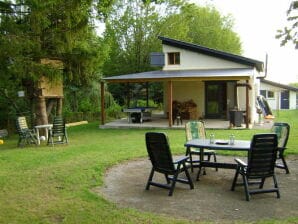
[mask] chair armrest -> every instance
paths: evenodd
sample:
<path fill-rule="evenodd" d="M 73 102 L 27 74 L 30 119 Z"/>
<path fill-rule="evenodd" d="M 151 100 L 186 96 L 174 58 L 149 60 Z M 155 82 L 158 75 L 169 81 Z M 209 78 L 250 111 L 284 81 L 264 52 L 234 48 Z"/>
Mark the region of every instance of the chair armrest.
<path fill-rule="evenodd" d="M 246 167 L 247 165 L 245 162 L 238 158 L 237 159 L 236 157 L 235 162 L 242 167 Z"/>
<path fill-rule="evenodd" d="M 177 164 L 185 162 L 190 158 L 187 156 L 183 156 L 185 157 L 180 158 L 172 163 Z"/>
<path fill-rule="evenodd" d="M 284 147 L 278 147 L 278 151 L 283 151 L 288 148 Z"/>

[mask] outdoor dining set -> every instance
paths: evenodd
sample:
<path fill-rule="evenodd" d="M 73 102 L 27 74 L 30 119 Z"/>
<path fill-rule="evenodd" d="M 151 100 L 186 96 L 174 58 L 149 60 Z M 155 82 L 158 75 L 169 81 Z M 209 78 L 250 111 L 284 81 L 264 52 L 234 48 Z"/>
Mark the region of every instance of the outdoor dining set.
<path fill-rule="evenodd" d="M 53 120 L 53 124 L 38 125 L 34 126 L 34 129 L 30 129 L 27 123 L 26 117 L 24 116 L 19 116 L 16 121 L 16 125 L 19 136 L 18 145 L 19 147 L 23 147 L 24 145 L 29 144 L 39 145 L 41 144 L 41 140 L 47 140 L 47 145 L 51 145 L 68 143 L 68 139 L 66 127 L 64 118 L 60 116 L 56 116 Z M 40 136 L 40 131 L 41 129 L 45 129 L 45 136 Z"/>
<path fill-rule="evenodd" d="M 268 193 L 276 193 L 277 198 L 280 198 L 280 193 L 275 173 L 275 168 L 283 168 L 288 175 L 289 169 L 285 159 L 284 154 L 289 136 L 290 126 L 286 123 L 274 123 L 270 133 L 258 134 L 253 135 L 251 141 L 237 140 L 231 135 L 229 141 L 216 139 L 210 134 L 210 139 L 206 137 L 205 127 L 203 121 L 190 121 L 185 125 L 186 141 L 185 145 L 186 149 L 185 156 L 175 161 L 173 159 L 167 135 L 160 132 L 147 132 L 145 135 L 146 146 L 149 157 L 152 164 L 152 168 L 146 186 L 146 190 L 149 190 L 150 186 L 154 186 L 164 188 L 169 190 L 168 196 L 172 196 L 177 182 L 183 183 L 189 185 L 190 189 L 194 189 L 194 185 L 188 170 L 194 171 L 194 168 L 198 168 L 196 180 L 199 180 L 202 173 L 206 174 L 206 167 L 212 167 L 218 170 L 219 168 L 234 169 L 235 173 L 231 186 L 231 191 L 234 191 L 237 186 L 244 186 L 245 197 L 248 202 L 253 194 Z M 247 153 L 247 161 L 245 162 L 239 158 L 235 158 L 233 163 L 223 162 L 217 161 L 216 154 L 216 150 L 241 151 Z M 165 175 L 165 183 L 161 183 L 153 180 L 155 172 Z M 266 178 L 272 178 L 273 187 L 264 186 Z M 179 173 L 184 173 L 186 177 L 180 178 Z M 238 180 L 238 175 L 242 176 L 242 181 Z"/>

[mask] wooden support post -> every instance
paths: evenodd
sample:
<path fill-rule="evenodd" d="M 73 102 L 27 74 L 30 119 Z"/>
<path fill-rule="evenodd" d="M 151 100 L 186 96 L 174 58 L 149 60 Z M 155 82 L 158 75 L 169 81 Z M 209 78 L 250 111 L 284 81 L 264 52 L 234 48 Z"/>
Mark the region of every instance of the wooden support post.
<path fill-rule="evenodd" d="M 149 107 L 149 84 L 150 83 L 146 82 L 146 107 Z"/>
<path fill-rule="evenodd" d="M 105 123 L 105 96 L 104 91 L 105 93 L 104 86 L 104 82 L 101 82 L 101 124 L 104 125 Z"/>
<path fill-rule="evenodd" d="M 169 127 L 172 127 L 173 123 L 172 115 L 173 117 L 172 110 L 173 95 L 172 88 L 172 81 L 169 81 L 168 84 L 168 112 L 169 116 L 168 117 Z"/>

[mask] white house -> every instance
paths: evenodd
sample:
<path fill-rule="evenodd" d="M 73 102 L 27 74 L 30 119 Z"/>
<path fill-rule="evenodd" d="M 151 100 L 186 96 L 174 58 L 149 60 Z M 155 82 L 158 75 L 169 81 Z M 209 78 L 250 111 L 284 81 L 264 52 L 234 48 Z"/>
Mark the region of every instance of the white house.
<path fill-rule="evenodd" d="M 262 95 L 266 98 L 269 105 L 273 110 L 286 109 L 298 109 L 298 88 L 291 86 L 271 81 L 264 79 L 260 79 L 260 95 Z"/>
<path fill-rule="evenodd" d="M 137 82 L 162 82 L 164 87 L 164 111 L 168 118 L 170 128 L 172 125 L 173 119 L 175 115 L 173 102 L 190 102 L 195 105 L 187 119 L 194 119 L 202 118 L 215 119 L 229 119 L 230 111 L 236 109 L 244 114 L 246 127 L 257 121 L 256 107 L 256 97 L 259 93 L 260 80 L 263 70 L 263 62 L 233 54 L 165 37 L 158 37 L 162 42 L 163 52 L 159 54 L 154 54 L 153 62 L 162 65 L 162 70 L 109 77 L 104 78 L 102 84 L 102 89 L 105 82 L 111 83 L 114 82 L 122 83 Z"/>

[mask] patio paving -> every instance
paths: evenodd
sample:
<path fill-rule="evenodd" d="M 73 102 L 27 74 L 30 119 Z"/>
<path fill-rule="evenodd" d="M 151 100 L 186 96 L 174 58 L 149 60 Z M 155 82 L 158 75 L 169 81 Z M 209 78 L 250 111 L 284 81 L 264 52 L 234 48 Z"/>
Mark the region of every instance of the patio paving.
<path fill-rule="evenodd" d="M 109 122 L 104 125 L 100 125 L 100 128 L 154 128 L 165 129 L 169 128 L 168 124 L 168 120 L 160 115 L 153 115 L 151 120 L 149 121 L 145 121 L 142 123 L 129 123 L 127 119 L 128 118 L 124 118 L 116 120 Z M 230 127 L 230 123 L 228 120 L 216 119 L 204 119 L 206 129 L 229 129 Z M 261 124 L 255 124 L 250 128 L 257 129 L 270 129 L 273 123 L 273 120 L 266 120 Z M 185 123 L 189 120 L 184 120 L 182 124 L 178 124 L 175 122 L 172 127 L 174 129 L 184 129 L 185 127 Z M 233 129 L 243 129 L 245 128 L 245 124 L 241 124 L 243 125 L 240 127 L 236 127 Z"/>
<path fill-rule="evenodd" d="M 133 208 L 142 211 L 155 213 L 178 219 L 185 219 L 193 221 L 204 221 L 216 223 L 255 222 L 262 220 L 272 219 L 281 221 L 290 217 L 298 217 L 298 212 L 297 208 L 298 202 L 297 186 L 298 170 L 298 156 L 288 156 L 287 159 L 291 174 L 285 174 L 284 170 L 277 169 L 276 172 L 281 194 L 281 198 L 277 199 L 275 194 L 270 193 L 266 194 L 253 195 L 250 202 L 246 202 L 243 188 L 238 186 L 233 193 L 230 189 L 235 170 L 219 169 L 218 173 L 212 168 L 207 168 L 207 175 L 201 176 L 200 181 L 194 181 L 194 189 L 190 190 L 188 186 L 178 183 L 177 184 L 172 197 L 167 196 L 168 192 L 167 190 L 155 187 L 151 187 L 149 191 L 145 190 L 145 186 L 148 178 L 151 167 L 150 161 L 146 158 L 128 161 L 110 168 L 106 173 L 103 186 L 92 190 L 120 207 Z M 222 156 L 218 155 L 218 161 L 233 161 L 233 156 Z M 191 175 L 193 180 L 195 179 L 197 168 Z M 164 181 L 164 176 L 160 175 L 156 176 Z M 269 178 L 265 185 L 272 183 Z"/>

